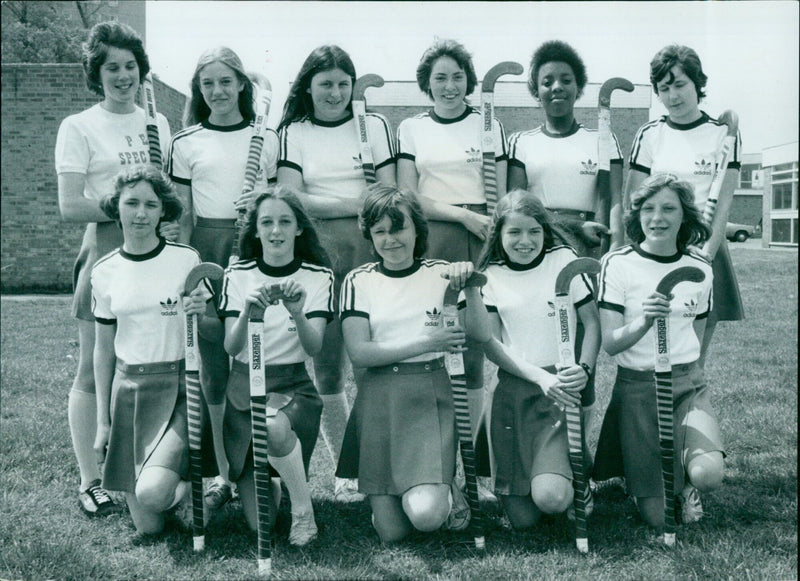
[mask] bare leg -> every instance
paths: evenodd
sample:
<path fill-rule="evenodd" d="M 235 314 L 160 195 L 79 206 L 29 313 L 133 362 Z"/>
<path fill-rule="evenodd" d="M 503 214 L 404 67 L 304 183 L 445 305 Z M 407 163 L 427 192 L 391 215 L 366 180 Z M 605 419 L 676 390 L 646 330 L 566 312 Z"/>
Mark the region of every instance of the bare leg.
<path fill-rule="evenodd" d="M 92 482 L 101 478 L 99 469 L 93 447 L 96 433 L 97 407 L 93 367 L 93 353 L 95 341 L 95 323 L 91 321 L 78 320 L 79 342 L 79 353 L 78 368 L 69 394 L 68 411 L 68 419 L 73 447 L 77 460 L 80 473 L 80 490 L 84 490 L 90 486 Z"/>

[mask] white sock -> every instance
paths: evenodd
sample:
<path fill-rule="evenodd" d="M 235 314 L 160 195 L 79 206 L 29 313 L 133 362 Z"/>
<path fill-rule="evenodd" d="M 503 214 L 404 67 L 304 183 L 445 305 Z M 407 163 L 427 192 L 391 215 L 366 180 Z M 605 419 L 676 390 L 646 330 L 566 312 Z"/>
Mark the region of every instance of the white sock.
<path fill-rule="evenodd" d="M 69 394 L 68 407 L 68 419 L 73 447 L 78 463 L 80 474 L 80 491 L 85 490 L 94 481 L 101 478 L 95 452 L 93 447 L 96 434 L 97 408 L 96 397 L 95 393 L 88 393 L 71 389 Z"/>
<path fill-rule="evenodd" d="M 269 456 L 269 461 L 279 474 L 288 491 L 291 504 L 291 513 L 296 514 L 302 514 L 313 513 L 310 491 L 306 478 L 306 474 L 303 463 L 300 440 L 296 440 L 295 446 L 289 454 L 281 457 Z"/>
<path fill-rule="evenodd" d="M 350 412 L 346 394 L 342 392 L 337 394 L 329 394 L 320 396 L 323 402 L 323 410 L 321 418 L 321 430 L 332 460 L 335 466 L 337 465 L 340 451 Z"/>
<path fill-rule="evenodd" d="M 467 389 L 467 398 L 470 420 L 471 433 L 473 441 L 475 440 L 479 426 L 483 416 L 484 394 L 484 390 L 482 387 L 477 389 Z"/>

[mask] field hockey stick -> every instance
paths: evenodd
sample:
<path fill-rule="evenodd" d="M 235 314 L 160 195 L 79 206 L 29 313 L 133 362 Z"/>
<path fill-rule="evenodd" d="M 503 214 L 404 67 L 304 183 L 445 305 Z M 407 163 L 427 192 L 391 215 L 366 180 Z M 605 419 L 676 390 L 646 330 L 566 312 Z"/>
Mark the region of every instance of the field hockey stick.
<path fill-rule="evenodd" d="M 199 370 L 200 358 L 198 344 L 197 315 L 187 315 L 185 317 L 185 352 L 186 368 L 185 375 L 187 406 L 187 417 L 189 448 L 189 462 L 192 502 L 193 524 L 193 548 L 196 553 L 205 549 L 202 467 L 202 450 L 201 446 L 202 432 L 201 390 Z M 218 280 L 222 278 L 224 273 L 221 267 L 213 263 L 204 262 L 194 267 L 187 276 L 184 287 L 184 294 L 190 294 L 203 279 Z"/>
<path fill-rule="evenodd" d="M 356 126 L 358 135 L 360 152 L 363 173 L 367 184 L 373 184 L 377 181 L 375 164 L 368 138 L 366 119 L 366 111 L 365 92 L 368 87 L 381 87 L 385 84 L 383 78 L 376 74 L 366 74 L 357 79 L 353 88 L 352 105 L 353 113 L 356 119 Z"/>
<path fill-rule="evenodd" d="M 668 547 L 675 544 L 676 526 L 674 478 L 673 399 L 673 386 L 670 353 L 668 318 L 659 317 L 654 320 L 655 330 L 655 381 L 657 400 L 658 426 L 663 479 L 665 520 L 664 542 Z M 674 287 L 681 282 L 702 282 L 706 275 L 698 268 L 689 266 L 676 269 L 663 277 L 656 287 L 656 292 L 669 297 Z"/>
<path fill-rule="evenodd" d="M 709 190 L 708 197 L 703 212 L 703 221 L 710 227 L 712 223 L 728 166 L 735 149 L 738 130 L 738 116 L 733 110 L 726 110 L 719 116 L 719 121 L 727 126 L 727 132 L 722 144 L 720 151 L 720 160 L 716 172 Z"/>
<path fill-rule="evenodd" d="M 250 141 L 243 185 L 243 193 L 249 192 L 254 189 L 260 165 L 264 142 L 267 129 L 267 122 L 272 96 L 271 86 L 267 78 L 257 73 L 250 73 L 250 77 L 253 84 L 255 107 L 255 115 L 253 131 Z M 234 238 L 232 250 L 228 260 L 231 265 L 239 259 L 239 236 L 245 220 L 246 210 L 240 209 L 234 227 Z"/>
<path fill-rule="evenodd" d="M 473 534 L 476 549 L 485 550 L 484 524 L 479 502 L 477 486 L 477 473 L 475 449 L 472 437 L 466 385 L 466 377 L 462 352 L 445 352 L 445 366 L 451 383 L 457 432 L 465 475 L 467 499 L 471 514 L 470 529 Z M 443 300 L 442 321 L 443 327 L 453 327 L 458 324 L 458 310 L 457 306 L 459 292 L 448 285 Z M 473 272 L 467 280 L 465 287 L 482 286 L 488 281 L 483 273 Z"/>
<path fill-rule="evenodd" d="M 493 66 L 484 76 L 481 88 L 481 141 L 484 188 L 487 207 L 487 215 L 492 216 L 497 202 L 497 177 L 495 153 L 497 149 L 494 138 L 494 93 L 496 82 L 500 76 L 508 74 L 519 75 L 523 73 L 523 67 L 518 62 L 506 61 Z"/>
<path fill-rule="evenodd" d="M 159 133 L 157 113 L 152 75 L 148 73 L 143 80 L 142 85 L 144 96 L 146 119 L 146 131 L 148 140 L 150 164 L 161 170 L 163 166 L 163 161 Z"/>
<path fill-rule="evenodd" d="M 583 431 L 580 405 L 566 405 L 565 410 L 569 451 L 569 458 L 573 474 L 574 505 L 576 529 L 575 534 L 576 545 L 580 553 L 588 553 L 586 502 L 588 480 L 584 470 Z M 565 266 L 558 274 L 555 285 L 555 298 L 554 302 L 558 317 L 557 334 L 559 362 L 562 369 L 575 365 L 574 348 L 570 334 L 570 312 L 569 294 L 571 281 L 578 275 L 595 275 L 600 272 L 600 262 L 591 258 L 578 258 Z"/>
<path fill-rule="evenodd" d="M 610 162 L 614 149 L 611 126 L 611 98 L 613 91 L 620 89 L 626 92 L 634 92 L 634 86 L 627 78 L 615 77 L 604 82 L 600 90 L 598 100 L 598 159 L 597 192 L 601 199 L 605 198 L 609 199 L 609 213 L 611 208 Z M 610 236 L 604 236 L 601 242 L 601 255 L 606 253 L 610 245 Z"/>

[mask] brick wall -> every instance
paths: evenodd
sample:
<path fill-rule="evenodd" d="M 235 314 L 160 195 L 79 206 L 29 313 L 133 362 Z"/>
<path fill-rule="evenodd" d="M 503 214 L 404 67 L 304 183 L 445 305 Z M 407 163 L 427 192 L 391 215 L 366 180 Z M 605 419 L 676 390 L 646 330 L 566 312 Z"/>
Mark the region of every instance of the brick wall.
<path fill-rule="evenodd" d="M 0 287 L 3 292 L 36 291 L 70 291 L 72 266 L 80 244 L 84 225 L 61 222 L 57 200 L 57 178 L 54 165 L 54 148 L 59 125 L 66 116 L 79 112 L 98 102 L 99 98 L 86 88 L 81 66 L 77 64 L 2 64 L 2 171 L 0 175 L 2 214 L 0 270 Z M 156 79 L 156 101 L 159 111 L 167 117 L 173 132 L 180 128 L 185 96 Z"/>

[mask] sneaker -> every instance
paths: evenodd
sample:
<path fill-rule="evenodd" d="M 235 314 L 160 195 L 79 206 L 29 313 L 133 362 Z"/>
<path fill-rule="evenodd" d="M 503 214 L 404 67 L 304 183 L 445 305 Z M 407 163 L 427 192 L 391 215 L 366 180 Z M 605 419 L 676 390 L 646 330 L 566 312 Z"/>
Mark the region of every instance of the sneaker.
<path fill-rule="evenodd" d="M 90 483 L 90 486 L 79 494 L 78 504 L 81 510 L 89 517 L 95 517 L 106 516 L 120 511 L 121 509 L 113 500 L 107 491 L 101 487 L 99 478 Z"/>
<path fill-rule="evenodd" d="M 697 522 L 703 517 L 704 513 L 698 489 L 690 484 L 686 484 L 678 499 L 680 503 L 680 510 L 682 522 L 686 524 Z"/>
<path fill-rule="evenodd" d="M 627 494 L 627 489 L 625 477 L 617 477 L 619 476 L 597 482 L 590 478 L 590 486 L 594 494 L 617 488 L 621 489 L 623 493 Z"/>
<path fill-rule="evenodd" d="M 228 483 L 215 479 L 208 485 L 204 498 L 204 501 L 209 510 L 215 511 L 218 510 L 233 498 L 232 488 Z"/>
<path fill-rule="evenodd" d="M 444 526 L 446 530 L 455 531 L 461 531 L 467 528 L 470 522 L 471 514 L 469 507 L 461 490 L 454 482 L 450 485 L 452 504 L 450 512 Z"/>
<path fill-rule="evenodd" d="M 334 499 L 339 502 L 348 503 L 364 501 L 366 499 L 366 495 L 358 491 L 358 481 L 355 479 L 350 479 L 336 478 L 335 482 Z"/>
<path fill-rule="evenodd" d="M 590 485 L 585 488 L 586 492 L 585 505 L 586 518 L 589 518 L 593 512 L 594 506 L 593 493 Z M 575 521 L 575 516 L 574 503 L 567 510 L 567 518 L 571 521 Z"/>
<path fill-rule="evenodd" d="M 482 503 L 487 503 L 491 504 L 499 502 L 494 493 L 486 486 L 482 483 L 479 477 L 477 486 L 479 501 Z"/>
<path fill-rule="evenodd" d="M 292 519 L 289 537 L 289 543 L 294 546 L 301 547 L 306 545 L 317 537 L 318 530 L 315 521 L 313 511 L 303 514 L 296 514 L 292 513 Z"/>

